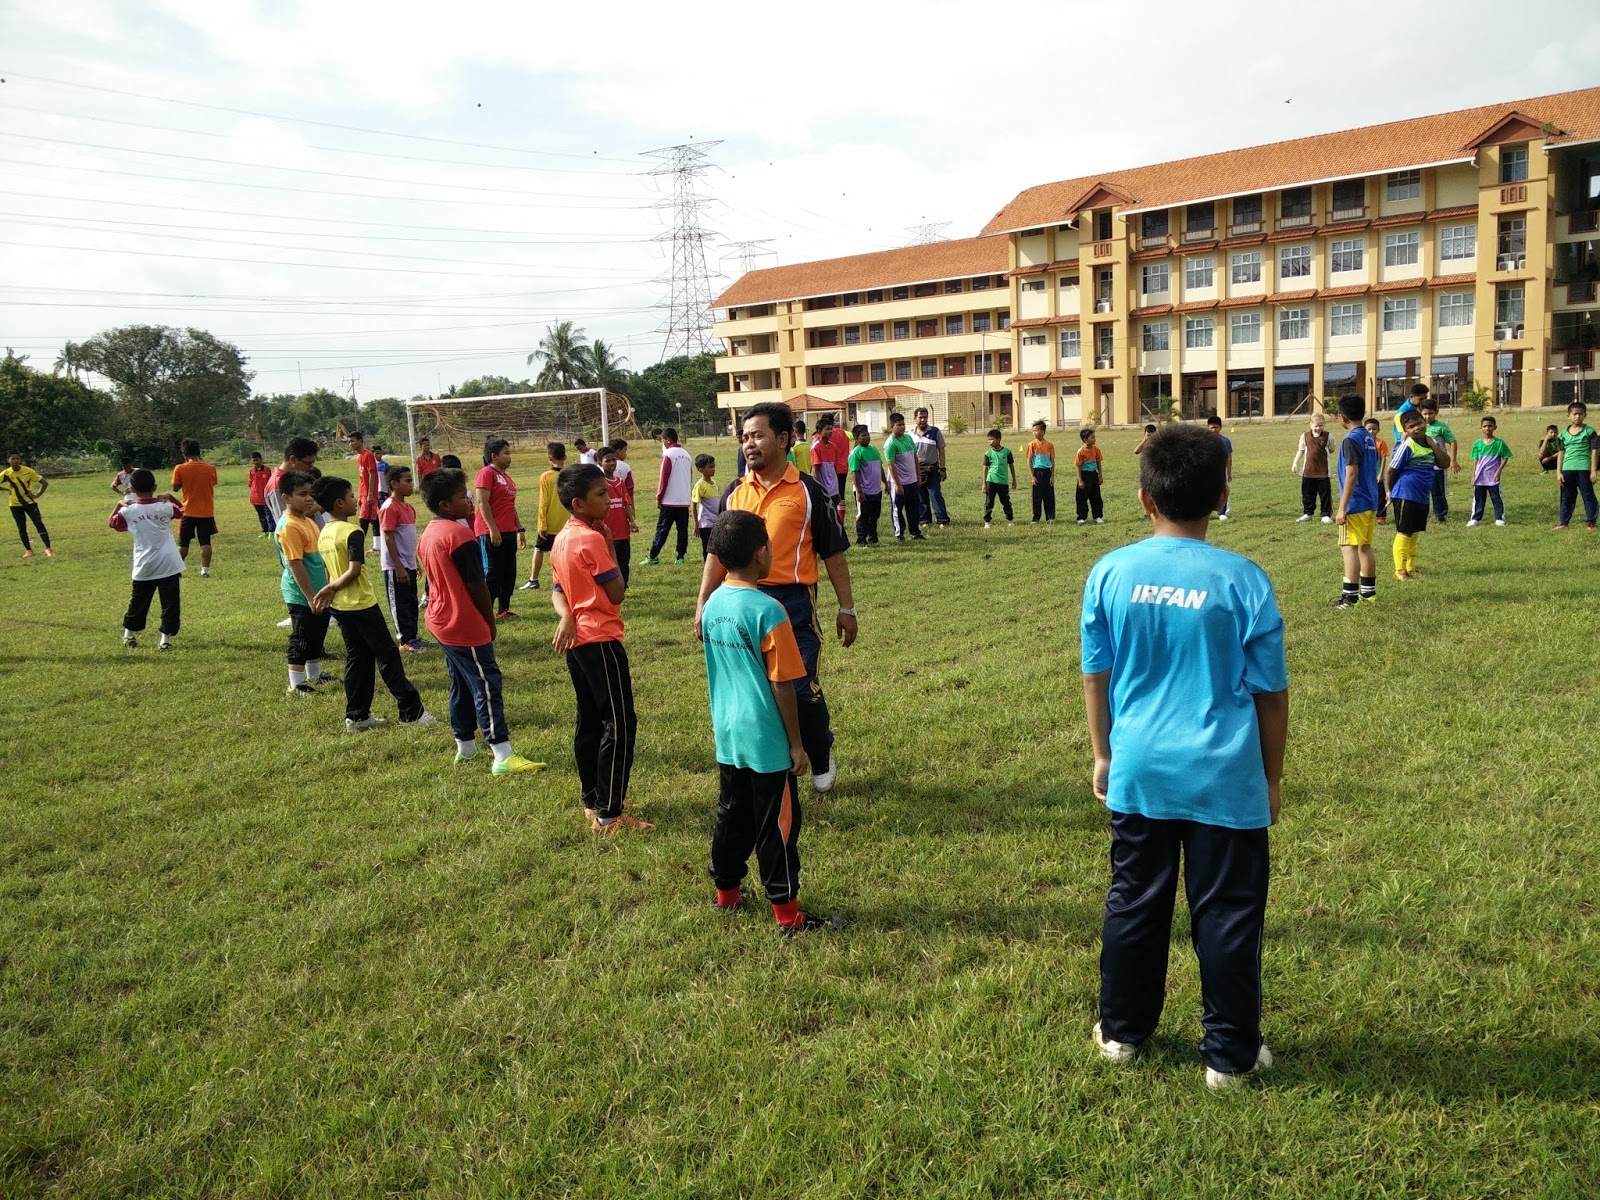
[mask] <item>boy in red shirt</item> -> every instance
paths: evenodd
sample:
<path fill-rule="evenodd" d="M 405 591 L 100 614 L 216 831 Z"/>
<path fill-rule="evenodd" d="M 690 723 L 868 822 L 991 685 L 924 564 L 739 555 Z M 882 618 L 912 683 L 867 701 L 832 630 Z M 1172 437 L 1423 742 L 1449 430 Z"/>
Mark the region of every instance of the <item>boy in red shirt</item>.
<path fill-rule="evenodd" d="M 358 507 L 357 514 L 362 531 L 371 542 L 378 530 L 378 512 L 379 504 L 377 458 L 373 452 L 365 448 L 363 435 L 359 430 L 348 433 L 349 448 L 356 454 L 358 473 L 358 486 L 357 491 Z"/>
<path fill-rule="evenodd" d="M 267 504 L 266 491 L 272 472 L 265 466 L 260 452 L 252 452 L 250 465 L 247 474 L 249 500 L 258 518 L 261 528 L 260 538 L 265 539 L 273 536 L 273 521 Z"/>
<path fill-rule="evenodd" d="M 622 830 L 648 831 L 654 827 L 623 812 L 634 753 L 636 724 L 628 659 L 622 641 L 624 628 L 619 609 L 626 590 L 607 524 L 611 490 L 601 469 L 588 463 L 564 467 L 557 480 L 558 496 L 571 517 L 556 537 L 551 556 L 554 579 L 552 598 L 559 622 L 552 642 L 558 652 L 565 654 L 577 701 L 574 753 L 582 789 L 582 803 L 594 833 L 610 835 Z"/>
<path fill-rule="evenodd" d="M 418 487 L 427 476 L 444 465 L 440 456 L 432 451 L 430 438 L 422 437 L 417 442 L 418 449 L 413 466 L 413 471 Z"/>
<path fill-rule="evenodd" d="M 606 478 L 608 487 L 608 507 L 606 523 L 612 539 L 614 553 L 626 589 L 630 579 L 631 533 L 638 530 L 633 501 L 631 478 L 625 478 L 617 473 L 618 453 L 615 445 L 608 445 L 599 452 L 599 464 Z"/>
<path fill-rule="evenodd" d="M 494 756 L 493 775 L 509 775 L 537 770 L 544 766 L 513 753 L 503 709 L 500 672 L 493 652 L 496 626 L 484 570 L 483 550 L 464 520 L 473 512 L 463 471 L 445 468 L 430 473 L 423 481 L 423 502 L 440 519 L 429 522 L 418 543 L 417 558 L 429 581 L 426 625 L 445 655 L 449 686 L 449 718 L 457 749 L 454 761 L 458 766 L 477 756 L 476 733 L 481 728 Z"/>

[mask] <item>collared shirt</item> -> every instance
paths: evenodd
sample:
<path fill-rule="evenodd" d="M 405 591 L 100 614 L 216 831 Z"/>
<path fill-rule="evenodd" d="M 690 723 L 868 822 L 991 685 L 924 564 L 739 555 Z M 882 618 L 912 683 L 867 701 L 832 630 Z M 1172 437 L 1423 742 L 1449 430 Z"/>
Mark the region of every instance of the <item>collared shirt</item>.
<path fill-rule="evenodd" d="M 41 475 L 30 467 L 23 465 L 16 468 L 8 467 L 0 471 L 0 483 L 6 487 L 10 507 L 24 507 L 37 501 L 36 488 L 42 479 Z"/>
<path fill-rule="evenodd" d="M 311 519 L 286 511 L 278 519 L 275 532 L 275 541 L 283 568 L 280 583 L 280 591 L 286 603 L 309 607 L 310 599 L 301 589 L 289 565 L 292 561 L 301 561 L 306 571 L 313 595 L 328 583 L 326 567 L 319 549 L 318 527 Z"/>
<path fill-rule="evenodd" d="M 379 545 L 381 570 L 388 572 L 395 570 L 395 563 L 390 556 L 388 534 L 392 534 L 399 565 L 414 571 L 418 564 L 417 556 L 418 532 L 415 507 L 408 502 L 392 495 L 381 506 L 378 519 L 380 530 Z"/>
<path fill-rule="evenodd" d="M 625 631 L 618 604 L 610 600 L 603 587 L 606 583 L 621 575 L 603 534 L 581 521 L 570 521 L 557 535 L 551 553 L 552 571 L 556 588 L 564 593 L 577 625 L 576 644 L 583 645 L 604 641 L 621 641 Z"/>
<path fill-rule="evenodd" d="M 770 685 L 804 678 L 807 673 L 783 604 L 747 584 L 728 579 L 712 593 L 701 617 L 717 762 L 766 774 L 787 771 L 791 763 L 788 736 Z"/>
<path fill-rule="evenodd" d="M 419 541 L 418 558 L 428 580 L 426 618 L 427 628 L 440 644 L 459 647 L 484 645 L 493 641 L 493 633 L 468 591 L 468 584 L 482 582 L 485 576 L 482 546 L 467 527 L 458 521 L 436 519 L 429 522 Z"/>
<path fill-rule="evenodd" d="M 882 452 L 893 474 L 893 480 L 899 484 L 915 484 L 918 480 L 918 474 L 915 442 L 906 434 L 888 436 L 883 445 Z"/>
<path fill-rule="evenodd" d="M 843 552 L 849 543 L 829 495 L 813 477 L 803 475 L 790 463 L 780 479 L 768 487 L 754 471 L 729 486 L 724 495 L 724 510 L 752 511 L 763 518 L 773 550 L 773 566 L 761 583 L 771 585 L 797 584 L 814 585 L 818 579 L 818 561 Z"/>
<path fill-rule="evenodd" d="M 415 472 L 419 481 L 427 475 L 442 467 L 442 460 L 440 455 L 429 452 L 422 452 L 417 455 L 414 465 Z"/>
<path fill-rule="evenodd" d="M 945 439 L 937 427 L 929 425 L 925 432 L 912 428 L 911 435 L 916 446 L 917 463 L 921 466 L 937 466 L 939 462 L 939 454 L 945 447 Z"/>
<path fill-rule="evenodd" d="M 1390 460 L 1390 467 L 1398 473 L 1390 488 L 1391 499 L 1406 500 L 1424 504 L 1429 503 L 1432 493 L 1431 472 L 1436 468 L 1436 457 L 1431 446 L 1424 448 L 1408 436 L 1399 444 Z"/>

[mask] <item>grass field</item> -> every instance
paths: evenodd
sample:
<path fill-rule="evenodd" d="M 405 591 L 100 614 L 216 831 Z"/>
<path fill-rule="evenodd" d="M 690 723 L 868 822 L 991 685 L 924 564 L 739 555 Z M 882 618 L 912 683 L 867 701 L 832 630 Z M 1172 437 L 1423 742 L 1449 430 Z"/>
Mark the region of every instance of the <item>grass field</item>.
<path fill-rule="evenodd" d="M 981 530 L 977 437 L 951 440 L 954 529 L 923 544 L 850 551 L 863 635 L 823 656 L 842 769 L 833 795 L 805 800 L 804 901 L 851 921 L 845 933 L 785 943 L 764 912 L 718 918 L 704 873 L 716 787 L 701 660 L 690 626 L 698 569 L 638 566 L 625 611 L 641 725 L 633 798 L 657 832 L 597 842 L 582 824 L 568 742 L 573 703 L 543 595 L 500 638 L 517 748 L 552 769 L 513 780 L 451 769 L 448 730 L 342 734 L 340 698 L 285 703 L 276 558 L 257 537 L 239 471 L 225 473 L 215 578 L 185 577 L 183 631 L 173 655 L 117 645 L 128 585 L 129 542 L 106 529 L 110 478 L 61 482 L 44 499 L 59 558 L 19 562 L 9 528 L 0 532 L 7 722 L 0 801 L 0 1196 L 1025 1196 L 1586 1197 L 1600 1192 L 1600 960 L 1594 632 L 1600 619 L 1596 535 L 1552 532 L 1555 490 L 1531 461 L 1544 414 L 1507 421 L 1509 527 L 1463 528 L 1471 489 L 1457 481 L 1452 522 L 1421 537 L 1421 580 L 1395 584 L 1381 529 L 1379 603 L 1333 613 L 1339 571 L 1333 526 L 1297 525 L 1298 483 L 1287 470 L 1298 425 L 1237 429 L 1234 520 L 1211 535 L 1267 567 L 1287 620 L 1293 719 L 1268 918 L 1265 1031 L 1279 1064 L 1259 1090 L 1214 1097 L 1200 1084 L 1198 983 L 1182 915 L 1174 932 L 1167 1017 L 1148 1055 L 1124 1072 L 1091 1051 L 1108 822 L 1092 796 L 1077 651 L 1078 597 L 1098 555 L 1138 536 L 1131 431 L 1106 434 L 1108 524 L 1064 524 Z M 430 705 L 443 713 L 444 668 L 436 652 L 407 663 Z M 514 463 L 529 515 L 536 463 Z"/>

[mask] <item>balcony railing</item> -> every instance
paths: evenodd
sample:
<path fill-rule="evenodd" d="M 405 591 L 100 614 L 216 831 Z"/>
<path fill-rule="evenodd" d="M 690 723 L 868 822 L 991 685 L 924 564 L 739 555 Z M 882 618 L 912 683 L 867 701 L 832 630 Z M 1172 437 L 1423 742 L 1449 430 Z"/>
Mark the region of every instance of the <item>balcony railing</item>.
<path fill-rule="evenodd" d="M 1156 235 L 1140 235 L 1138 244 L 1141 250 L 1160 248 L 1166 248 L 1169 243 L 1169 234 L 1164 233 Z"/>
<path fill-rule="evenodd" d="M 1282 216 L 1278 219 L 1277 226 L 1279 230 L 1309 227 L 1313 221 L 1313 215 L 1309 213 L 1289 215 Z"/>
<path fill-rule="evenodd" d="M 1211 240 L 1216 237 L 1215 225 L 1201 228 L 1186 229 L 1182 235 L 1182 242 L 1189 243 Z"/>
<path fill-rule="evenodd" d="M 1597 286 L 1594 280 L 1588 281 L 1577 281 L 1566 283 L 1566 295 L 1568 303 L 1592 303 L 1596 301 Z"/>
<path fill-rule="evenodd" d="M 1600 210 L 1586 210 L 1570 213 L 1568 219 L 1568 228 L 1570 233 L 1577 233 L 1596 232 L 1600 227 Z"/>
<path fill-rule="evenodd" d="M 1258 219 L 1253 221 L 1234 222 L 1228 226 L 1228 232 L 1230 236 L 1240 236 L 1262 232 L 1263 222 Z"/>
<path fill-rule="evenodd" d="M 1362 205 L 1353 207 L 1335 208 L 1330 211 L 1329 221 L 1333 223 L 1358 220 L 1365 218 L 1368 212 L 1367 206 Z"/>

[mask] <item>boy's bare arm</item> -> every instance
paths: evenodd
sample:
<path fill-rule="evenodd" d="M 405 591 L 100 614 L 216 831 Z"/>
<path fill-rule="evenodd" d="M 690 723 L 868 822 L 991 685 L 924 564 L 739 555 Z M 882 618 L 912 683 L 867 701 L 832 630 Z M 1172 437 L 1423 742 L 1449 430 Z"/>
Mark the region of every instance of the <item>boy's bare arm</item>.
<path fill-rule="evenodd" d="M 771 681 L 770 686 L 787 734 L 791 760 L 791 770 L 796 776 L 807 771 L 809 763 L 801 741 L 798 717 L 798 707 L 792 681 Z"/>
<path fill-rule="evenodd" d="M 1348 464 L 1345 469 L 1336 519 L 1336 523 L 1345 524 L 1348 514 L 1348 506 L 1359 478 L 1359 466 L 1355 464 Z"/>
<path fill-rule="evenodd" d="M 299 559 L 288 560 L 288 569 L 295 580 L 303 595 L 307 597 L 308 601 L 314 596 L 315 590 L 303 561 Z"/>
<path fill-rule="evenodd" d="M 566 653 L 576 642 L 577 630 L 576 621 L 564 591 L 557 586 L 551 590 L 552 605 L 558 617 L 558 624 L 552 639 L 552 644 L 558 653 Z"/>
<path fill-rule="evenodd" d="M 1267 781 L 1271 822 L 1276 823 L 1280 810 L 1280 787 L 1283 771 L 1288 730 L 1289 697 L 1286 689 L 1278 692 L 1255 694 L 1253 698 L 1256 708 L 1264 769 Z"/>
<path fill-rule="evenodd" d="M 1094 758 L 1093 785 L 1095 797 L 1106 800 L 1111 754 L 1109 739 L 1111 716 L 1109 693 L 1109 671 L 1084 675 L 1084 691 L 1088 726 Z"/>

